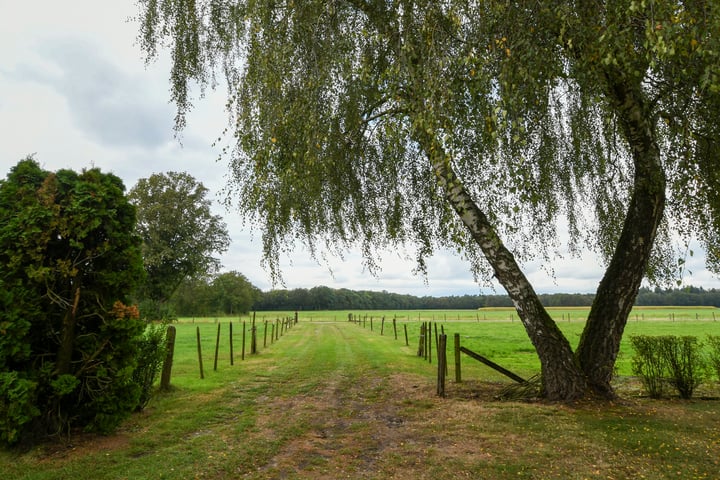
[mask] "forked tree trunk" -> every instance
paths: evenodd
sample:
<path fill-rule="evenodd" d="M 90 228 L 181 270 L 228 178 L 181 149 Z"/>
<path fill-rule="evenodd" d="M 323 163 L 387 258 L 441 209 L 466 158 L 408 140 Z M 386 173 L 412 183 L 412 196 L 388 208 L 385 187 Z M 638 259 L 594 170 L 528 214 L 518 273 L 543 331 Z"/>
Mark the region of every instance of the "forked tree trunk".
<path fill-rule="evenodd" d="M 422 133 L 423 145 L 429 157 L 438 182 L 445 192 L 446 199 L 460 217 L 493 269 L 496 277 L 506 290 L 513 302 L 525 329 L 537 352 L 540 361 L 544 395 L 548 400 L 569 401 L 583 397 L 588 392 L 588 386 L 584 375 L 568 341 L 544 308 L 532 286 L 523 273 L 511 253 L 504 245 L 486 215 L 482 212 L 453 171 L 449 159 L 428 134 Z"/>
<path fill-rule="evenodd" d="M 577 399 L 591 392 L 606 398 L 615 397 L 610 383 L 625 326 L 645 273 L 665 205 L 665 177 L 650 115 L 646 110 L 639 85 L 634 90 L 621 78 L 608 75 L 609 95 L 621 124 L 634 162 L 634 185 L 624 226 L 611 262 L 600 284 L 576 353 L 542 305 L 531 285 L 485 215 L 474 201 L 452 169 L 449 158 L 434 137 L 432 130 L 418 131 L 417 137 L 428 156 L 439 184 L 445 193 L 446 199 L 462 220 L 493 269 L 496 277 L 510 297 L 541 362 L 544 392 L 547 399 L 564 401 Z"/>
<path fill-rule="evenodd" d="M 624 81 L 608 77 L 608 81 L 615 108 L 634 161 L 635 175 L 632 195 L 622 232 L 609 266 L 598 288 L 576 355 L 592 389 L 598 394 L 613 398 L 614 394 L 610 383 L 624 329 L 644 276 L 664 209 L 665 201 L 665 177 L 650 115 L 646 111 L 639 87 L 633 92 Z"/>

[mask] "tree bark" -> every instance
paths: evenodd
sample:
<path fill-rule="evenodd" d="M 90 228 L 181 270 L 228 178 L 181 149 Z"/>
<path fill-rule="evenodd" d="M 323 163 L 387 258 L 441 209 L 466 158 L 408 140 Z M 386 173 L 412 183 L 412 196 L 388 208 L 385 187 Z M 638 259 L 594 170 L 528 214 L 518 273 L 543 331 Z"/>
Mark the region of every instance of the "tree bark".
<path fill-rule="evenodd" d="M 63 324 L 61 340 L 58 351 L 55 371 L 56 375 L 71 374 L 71 365 L 75 336 L 75 327 L 77 314 L 77 310 L 80 298 L 80 288 L 76 287 L 74 294 L 73 304 L 68 309 L 63 320 Z"/>
<path fill-rule="evenodd" d="M 542 379 L 545 399 L 556 401 L 571 401 L 585 396 L 589 388 L 584 375 L 568 341 L 545 309 L 536 293 L 517 263 L 511 252 L 506 248 L 484 212 L 479 208 L 452 169 L 449 158 L 429 133 L 420 133 L 421 142 L 429 158 L 438 182 L 445 192 L 446 199 L 458 215 L 492 267 L 496 278 L 506 290 L 513 302 L 519 317 L 540 359 Z"/>
<path fill-rule="evenodd" d="M 634 182 L 632 195 L 622 232 L 610 263 L 598 288 L 576 355 L 592 389 L 597 393 L 609 397 L 615 397 L 610 383 L 623 332 L 646 270 L 665 205 L 665 177 L 653 124 L 639 85 L 633 89 L 618 75 L 608 75 L 608 89 L 634 162 Z"/>

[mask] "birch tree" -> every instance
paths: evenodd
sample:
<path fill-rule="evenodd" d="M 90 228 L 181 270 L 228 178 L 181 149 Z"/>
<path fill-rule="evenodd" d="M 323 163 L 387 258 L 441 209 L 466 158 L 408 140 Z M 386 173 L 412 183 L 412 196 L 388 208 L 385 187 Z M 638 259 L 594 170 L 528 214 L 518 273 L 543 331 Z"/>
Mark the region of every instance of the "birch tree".
<path fill-rule="evenodd" d="M 164 47 L 171 51 L 170 85 L 180 130 L 193 101 L 191 86 L 214 88 L 223 76 L 227 90 L 229 185 L 241 214 L 260 225 L 269 270 L 278 272 L 278 257 L 300 239 L 315 253 L 320 246 L 340 251 L 359 244 L 372 270 L 377 249 L 412 246 L 421 273 L 427 258 L 438 248 L 457 248 L 479 280 L 495 277 L 508 292 L 540 359 L 545 397 L 566 401 L 589 395 L 612 398 L 611 376 L 625 324 L 643 278 L 660 281 L 677 277 L 678 248 L 696 235 L 704 245 L 711 269 L 719 267 L 718 114 L 720 107 L 720 5 L 715 1 L 644 0 L 586 1 L 350 0 L 258 1 L 200 0 L 140 0 L 140 42 L 149 61 Z M 578 346 L 574 349 L 547 313 L 522 269 L 523 262 L 538 257 L 549 263 L 560 246 L 558 224 L 567 225 L 570 251 L 589 248 L 599 253 L 607 267 Z"/>

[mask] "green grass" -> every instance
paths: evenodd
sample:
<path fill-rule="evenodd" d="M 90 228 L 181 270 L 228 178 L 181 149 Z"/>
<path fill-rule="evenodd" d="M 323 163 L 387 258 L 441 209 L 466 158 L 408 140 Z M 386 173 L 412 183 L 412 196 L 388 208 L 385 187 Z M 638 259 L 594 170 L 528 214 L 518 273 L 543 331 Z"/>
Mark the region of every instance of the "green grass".
<path fill-rule="evenodd" d="M 2 479 L 175 479 L 198 478 L 224 479 L 447 478 L 590 478 L 712 478 L 719 469 L 720 437 L 720 403 L 716 400 L 651 400 L 631 395 L 621 404 L 554 405 L 495 401 L 492 394 L 509 381 L 467 357 L 463 358 L 463 384 L 447 383 L 448 397 L 442 400 L 435 395 L 436 366 L 416 357 L 420 321 L 417 312 L 373 312 L 373 326 L 347 323 L 347 311 L 306 317 L 266 347 L 258 337 L 259 353 L 240 359 L 242 327 L 234 320 L 234 365 L 230 365 L 227 318 L 222 320 L 217 372 L 213 370 L 217 325 L 213 319 L 178 322 L 172 391 L 155 396 L 146 411 L 132 417 L 115 436 L 78 435 L 67 441 L 43 445 L 26 452 L 0 452 Z M 467 346 L 523 376 L 537 372 L 537 359 L 517 319 L 472 320 L 472 312 L 435 312 L 438 326 L 451 336 L 458 332 Z M 625 337 L 634 334 L 720 335 L 720 322 L 679 320 L 630 321 Z M 583 322 L 566 317 L 559 325 L 575 343 Z M 205 378 L 200 380 L 196 340 L 197 327 L 201 333 Z M 618 371 L 624 376 L 627 351 L 625 340 Z M 400 330 L 396 341 L 392 327 L 393 315 Z M 381 316 L 386 316 L 384 335 L 380 335 Z M 404 325 L 408 325 L 409 345 L 405 346 Z M 264 320 L 256 313 L 258 327 Z"/>
<path fill-rule="evenodd" d="M 301 322 L 345 322 L 351 312 L 364 328 L 394 338 L 393 318 L 399 341 L 404 344 L 404 328 L 408 330 L 408 353 L 417 352 L 421 323 L 430 321 L 449 336 L 448 345 L 452 345 L 452 336 L 456 333 L 461 335 L 461 345 L 482 355 L 526 379 L 540 372 L 540 364 L 534 349 L 513 309 L 509 308 L 491 308 L 476 310 L 382 311 L 340 311 L 298 312 Z M 635 307 L 626 327 L 616 365 L 616 373 L 621 376 L 631 376 L 633 351 L 629 338 L 634 335 L 696 335 L 701 341 L 708 335 L 720 335 L 720 321 L 713 320 L 713 314 L 719 309 L 702 307 Z M 235 354 L 240 352 L 241 321 L 249 331 L 252 315 L 238 319 L 209 318 L 181 319 L 177 328 L 201 327 L 205 369 L 212 366 L 216 334 L 216 322 L 222 323 L 223 339 L 227 333 L 227 323 L 232 320 L 235 325 Z M 550 312 L 574 348 L 579 341 L 589 308 L 550 308 Z M 486 380 L 505 380 L 504 376 L 463 355 L 463 377 Z M 278 319 L 293 318 L 296 312 L 283 311 L 279 312 L 257 312 L 255 315 L 261 349 L 264 322 L 273 323 Z M 186 333 L 186 344 L 182 350 L 192 353 L 188 368 L 197 370 L 197 354 L 193 350 L 196 338 Z M 249 350 L 249 332 L 247 339 Z M 715 315 L 720 319 L 720 312 Z"/>

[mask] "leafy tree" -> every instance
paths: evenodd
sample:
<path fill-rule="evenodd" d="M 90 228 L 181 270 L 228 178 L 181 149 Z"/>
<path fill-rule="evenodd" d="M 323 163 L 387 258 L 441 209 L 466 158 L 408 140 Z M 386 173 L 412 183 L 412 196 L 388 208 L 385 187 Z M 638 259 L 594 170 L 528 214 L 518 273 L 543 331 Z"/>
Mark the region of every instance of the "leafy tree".
<path fill-rule="evenodd" d="M 279 2 L 141 0 L 140 5 L 140 43 L 150 58 L 161 44 L 172 48 L 171 92 L 178 109 L 178 129 L 192 104 L 189 85 L 215 85 L 215 68 L 221 66 L 229 92 L 228 110 L 234 131 L 230 178 L 241 212 L 263 225 L 264 250 L 272 271 L 277 272 L 279 255 L 301 238 L 314 253 L 318 243 L 342 249 L 359 243 L 370 269 L 377 267 L 372 257 L 377 248 L 415 244 L 419 271 L 425 270 L 425 260 L 436 247 L 457 247 L 480 277 L 495 276 L 507 291 L 540 358 L 545 396 L 565 401 L 591 394 L 612 398 L 611 376 L 627 318 L 644 276 L 660 281 L 678 274 L 670 231 L 677 229 L 685 240 L 696 234 L 705 244 L 711 269 L 720 267 L 720 163 L 717 120 L 720 107 L 720 6 L 715 0 L 614 0 L 609 2 L 374 0 Z M 558 244 L 556 222 L 567 223 L 572 251 L 584 245 L 599 251 L 607 265 L 582 336 L 575 352 L 547 313 L 519 265 L 535 255 L 549 260 Z"/>
<path fill-rule="evenodd" d="M 245 276 L 236 271 L 232 271 L 218 274 L 212 282 L 212 292 L 215 299 L 216 311 L 225 314 L 231 315 L 241 313 L 247 313 L 259 297 L 260 293 L 259 289 L 251 284 Z"/>
<path fill-rule="evenodd" d="M 179 316 L 208 316 L 215 314 L 213 302 L 213 294 L 209 279 L 205 278 L 187 278 L 181 284 L 172 296 L 170 301 L 172 310 Z"/>
<path fill-rule="evenodd" d="M 204 275 L 216 271 L 220 266 L 220 260 L 212 255 L 226 251 L 230 241 L 226 226 L 221 217 L 210 212 L 211 201 L 206 198 L 208 191 L 203 184 L 187 173 L 169 172 L 164 174 L 153 174 L 148 178 L 139 180 L 129 193 L 130 200 L 137 207 L 138 217 L 137 230 L 143 239 L 142 252 L 147 275 L 147 279 L 141 292 L 142 297 L 160 307 L 154 316 L 165 317 L 168 300 L 186 278 Z"/>
<path fill-rule="evenodd" d="M 10 444 L 26 439 L 65 431 L 77 426 L 108 433 L 137 406 L 140 388 L 133 380 L 139 339 L 144 329 L 136 307 L 125 305 L 132 291 L 144 276 L 140 251 L 140 239 L 134 234 L 135 208 L 127 202 L 121 179 L 94 168 L 78 173 L 70 170 L 44 171 L 32 158 L 19 161 L 0 184 L 0 442 Z"/>

